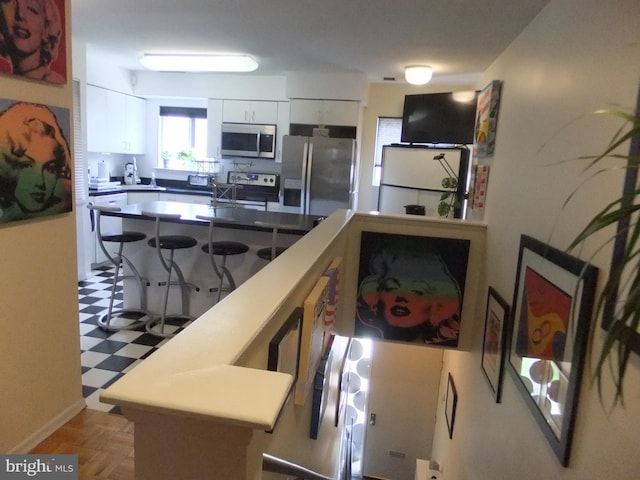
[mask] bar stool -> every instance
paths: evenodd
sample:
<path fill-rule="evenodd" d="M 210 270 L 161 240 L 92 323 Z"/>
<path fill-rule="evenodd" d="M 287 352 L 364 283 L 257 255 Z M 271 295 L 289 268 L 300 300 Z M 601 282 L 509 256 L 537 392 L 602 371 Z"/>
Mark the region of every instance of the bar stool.
<path fill-rule="evenodd" d="M 155 218 L 155 237 L 148 240 L 148 245 L 155 249 L 163 267 L 167 272 L 167 281 L 158 283 L 159 286 L 166 286 L 165 291 L 163 307 L 159 318 L 155 318 L 146 324 L 146 329 L 150 334 L 167 338 L 176 334 L 164 332 L 166 320 L 175 320 L 186 322 L 194 319 L 189 313 L 189 294 L 191 289 L 199 291 L 197 286 L 186 281 L 182 272 L 178 265 L 174 260 L 174 254 L 176 250 L 191 248 L 197 245 L 197 240 L 193 237 L 182 235 L 160 235 L 160 220 L 176 220 L 180 218 L 181 214 L 175 214 L 141 211 L 142 215 Z M 180 314 L 167 315 L 167 309 L 169 293 L 171 285 L 179 285 L 181 292 L 182 308 Z M 176 283 L 171 280 L 174 271 L 178 279 Z M 162 250 L 169 250 L 168 259 L 163 255 Z"/>
<path fill-rule="evenodd" d="M 286 251 L 288 247 L 278 246 L 277 243 L 277 235 L 279 230 L 300 228 L 300 224 L 289 224 L 275 223 L 260 221 L 253 222 L 256 226 L 272 230 L 272 239 L 271 246 L 258 249 L 256 253 L 259 258 L 269 261 L 271 261 Z"/>
<path fill-rule="evenodd" d="M 133 264 L 123 253 L 124 244 L 140 241 L 146 239 L 146 234 L 135 231 L 123 231 L 102 233 L 101 226 L 101 212 L 119 212 L 121 207 L 101 206 L 89 204 L 88 208 L 95 213 L 96 234 L 99 246 L 107 258 L 115 267 L 115 272 L 112 283 L 108 311 L 97 319 L 97 323 L 100 328 L 109 331 L 127 330 L 135 329 L 144 325 L 154 317 L 147 309 L 147 293 L 146 288 L 149 284 L 140 274 Z M 113 306 L 117 284 L 123 279 L 135 279 L 135 284 L 138 290 L 140 308 L 125 308 L 113 310 Z M 103 242 L 111 242 L 119 244 L 117 253 L 110 254 Z M 133 273 L 130 275 L 121 275 L 121 269 L 123 261 Z M 115 319 L 118 325 L 112 323 Z"/>
<path fill-rule="evenodd" d="M 202 246 L 202 250 L 208 255 L 215 274 L 219 280 L 218 288 L 213 287 L 208 290 L 211 292 L 218 292 L 216 303 L 220 301 L 223 290 L 229 292 L 235 290 L 236 284 L 230 271 L 226 266 L 227 257 L 230 256 L 244 254 L 249 250 L 249 246 L 243 243 L 235 241 L 213 241 L 214 224 L 221 221 L 226 222 L 234 222 L 236 218 L 204 215 L 196 215 L 196 218 L 209 222 L 208 242 Z M 222 261 L 219 268 L 214 256 L 222 256 Z M 224 280 L 226 276 L 228 286 L 224 288 Z"/>

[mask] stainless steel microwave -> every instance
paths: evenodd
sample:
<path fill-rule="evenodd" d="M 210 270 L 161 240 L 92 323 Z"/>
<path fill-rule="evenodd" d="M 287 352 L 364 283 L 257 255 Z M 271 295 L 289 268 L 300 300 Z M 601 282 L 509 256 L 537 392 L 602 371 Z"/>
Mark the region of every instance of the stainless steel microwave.
<path fill-rule="evenodd" d="M 221 151 L 222 155 L 246 157 L 271 159 L 275 159 L 276 125 L 264 125 L 231 123 L 222 123 Z"/>

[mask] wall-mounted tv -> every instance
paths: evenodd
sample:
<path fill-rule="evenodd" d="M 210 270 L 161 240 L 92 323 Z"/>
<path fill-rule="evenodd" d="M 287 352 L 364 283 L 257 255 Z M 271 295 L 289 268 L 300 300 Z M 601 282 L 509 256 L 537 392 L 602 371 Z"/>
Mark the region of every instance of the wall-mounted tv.
<path fill-rule="evenodd" d="M 454 100 L 452 92 L 444 93 L 405 95 L 402 123 L 401 141 L 405 143 L 413 143 L 426 144 L 433 143 L 456 144 L 472 144 L 474 139 L 474 133 L 477 99 L 477 91 L 475 98 L 467 103 Z"/>

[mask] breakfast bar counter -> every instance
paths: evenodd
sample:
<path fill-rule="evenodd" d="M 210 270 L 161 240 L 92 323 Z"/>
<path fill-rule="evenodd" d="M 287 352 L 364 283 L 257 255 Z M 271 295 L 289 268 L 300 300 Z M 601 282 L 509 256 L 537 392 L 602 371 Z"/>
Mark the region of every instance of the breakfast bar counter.
<path fill-rule="evenodd" d="M 118 212 L 112 212 L 104 214 L 131 219 L 154 220 L 143 215 L 144 211 L 159 213 L 178 214 L 182 217 L 178 220 L 168 220 L 171 222 L 189 225 L 206 225 L 206 222 L 197 218 L 198 215 L 203 215 L 221 217 L 219 227 L 263 231 L 268 229 L 254 225 L 256 221 L 291 226 L 281 231 L 288 233 L 303 235 L 312 229 L 315 223 L 320 217 L 312 215 L 307 215 L 247 209 L 236 206 L 219 206 L 215 207 L 206 205 L 167 201 L 153 201 L 127 205 Z M 231 222 L 225 219 L 233 218 Z"/>
<path fill-rule="evenodd" d="M 226 265 L 230 270 L 238 287 L 268 263 L 257 256 L 257 250 L 272 245 L 272 230 L 256 223 L 278 224 L 277 246 L 289 247 L 312 229 L 320 217 L 315 216 L 253 210 L 236 207 L 214 207 L 205 205 L 165 201 L 153 201 L 123 206 L 120 211 L 106 212 L 101 215 L 121 217 L 123 221 L 123 230 L 143 232 L 147 235 L 147 240 L 125 244 L 124 255 L 130 259 L 149 284 L 147 289 L 148 307 L 152 312 L 160 312 L 164 294 L 164 287 L 158 284 L 166 279 L 166 275 L 155 250 L 146 241 L 155 236 L 155 218 L 143 215 L 143 212 L 180 215 L 179 219 L 161 220 L 160 235 L 187 235 L 195 238 L 198 243 L 196 247 L 175 251 L 175 260 L 182 270 L 187 281 L 198 287 L 190 294 L 190 314 L 195 317 L 200 316 L 215 304 L 218 293 L 209 291 L 218 281 L 208 258 L 201 248 L 208 240 L 208 221 L 196 218 L 201 215 L 218 217 L 214 230 L 214 241 L 224 240 L 242 242 L 249 246 L 249 251 L 244 254 L 228 256 Z M 138 293 L 131 280 L 124 280 L 124 307 L 138 307 Z M 181 299 L 178 287 L 170 289 L 168 313 L 179 313 L 181 309 Z M 115 244 L 106 244 L 110 251 L 115 250 Z"/>

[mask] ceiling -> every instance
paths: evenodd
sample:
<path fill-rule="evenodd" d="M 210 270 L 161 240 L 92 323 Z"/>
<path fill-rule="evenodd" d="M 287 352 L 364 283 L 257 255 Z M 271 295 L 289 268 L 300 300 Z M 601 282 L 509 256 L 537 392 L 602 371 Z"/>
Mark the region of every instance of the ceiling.
<path fill-rule="evenodd" d="M 470 78 L 485 70 L 550 0 L 178 0 L 71 0 L 72 12 L 71 27 L 74 40 L 86 42 L 88 55 L 99 56 L 102 61 L 133 70 L 142 70 L 139 60 L 143 53 L 170 53 L 181 52 L 226 54 L 235 53 L 250 54 L 261 66 L 251 74 L 270 75 L 288 72 L 363 73 L 371 82 L 383 82 L 387 76 L 403 82 L 403 67 L 410 64 L 428 64 L 434 68 L 434 82 Z"/>

